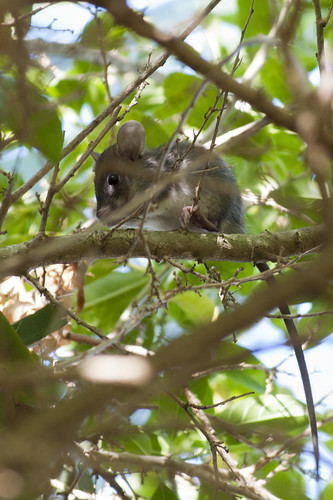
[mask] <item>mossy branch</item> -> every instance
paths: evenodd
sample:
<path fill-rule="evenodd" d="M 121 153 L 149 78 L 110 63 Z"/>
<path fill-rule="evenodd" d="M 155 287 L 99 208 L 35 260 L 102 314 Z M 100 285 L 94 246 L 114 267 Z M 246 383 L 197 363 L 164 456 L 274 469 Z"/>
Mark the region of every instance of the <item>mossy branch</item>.
<path fill-rule="evenodd" d="M 277 233 L 244 234 L 226 235 L 211 233 L 190 233 L 186 231 L 156 232 L 145 232 L 145 238 L 150 250 L 151 256 L 157 260 L 162 260 L 166 256 L 176 259 L 205 260 L 214 260 L 244 262 L 277 261 L 282 258 L 301 255 L 308 252 L 318 251 L 325 239 L 323 226 L 315 226 Z M 68 236 L 46 237 L 37 237 L 24 243 L 8 246 L 0 249 L 0 279 L 13 275 L 22 275 L 34 268 L 59 263 L 70 263 L 79 261 L 83 259 L 120 258 L 126 255 L 133 257 L 146 257 L 146 243 L 136 238 L 137 234 L 136 229 L 111 231 L 89 230 Z"/>

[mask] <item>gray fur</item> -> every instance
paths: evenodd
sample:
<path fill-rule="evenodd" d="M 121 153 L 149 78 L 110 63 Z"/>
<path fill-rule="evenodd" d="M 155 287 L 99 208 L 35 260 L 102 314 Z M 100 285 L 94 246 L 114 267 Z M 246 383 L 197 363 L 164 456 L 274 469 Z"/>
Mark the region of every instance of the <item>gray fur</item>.
<path fill-rule="evenodd" d="M 243 208 L 237 181 L 232 171 L 220 157 L 202 147 L 190 148 L 190 143 L 181 142 L 174 145 L 167 157 L 159 177 L 159 184 L 163 185 L 154 198 L 144 226 L 153 230 L 174 230 L 182 227 L 184 209 L 192 206 L 196 186 L 208 161 L 209 167 L 204 176 L 200 193 L 199 210 L 202 217 L 192 217 L 186 227 L 192 231 L 205 230 L 212 226 L 217 231 L 228 233 L 244 233 Z M 131 121 L 125 123 L 118 132 L 117 144 L 106 149 L 97 159 L 95 167 L 95 189 L 97 201 L 97 216 L 106 222 L 115 210 L 123 208 L 122 216 L 130 215 L 133 211 L 133 200 L 146 192 L 146 200 L 151 196 L 152 189 L 156 184 L 156 175 L 165 154 L 166 147 L 163 145 L 158 148 L 145 151 L 145 134 L 143 126 L 139 122 Z M 138 224 L 134 219 L 129 225 L 133 227 Z M 210 225 L 204 225 L 203 219 L 209 221 Z M 132 207 L 126 213 L 126 204 Z"/>

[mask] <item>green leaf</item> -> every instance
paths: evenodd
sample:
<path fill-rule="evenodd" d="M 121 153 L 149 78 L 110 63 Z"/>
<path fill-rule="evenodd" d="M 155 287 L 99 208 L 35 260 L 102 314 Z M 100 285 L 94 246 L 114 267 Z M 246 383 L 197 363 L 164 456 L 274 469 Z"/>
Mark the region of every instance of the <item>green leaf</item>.
<path fill-rule="evenodd" d="M 46 157 L 55 162 L 59 160 L 63 142 L 63 135 L 60 121 L 55 109 L 51 107 L 47 99 L 40 93 L 39 89 L 28 82 L 25 82 L 23 88 L 19 87 L 18 82 L 7 76 L 0 75 L 0 123 L 16 134 L 19 139 L 29 146 L 33 146 L 43 153 Z"/>
<path fill-rule="evenodd" d="M 216 491 L 213 485 L 207 484 L 208 483 L 206 483 L 200 484 L 198 499 L 199 500 L 211 500 L 216 497 L 215 496 Z M 218 494 L 217 500 L 230 500 L 230 495 L 228 495 L 221 491 L 219 491 Z"/>
<path fill-rule="evenodd" d="M 0 311 L 0 358 L 2 369 L 9 377 L 13 374 L 21 373 L 25 374 L 27 370 L 37 367 L 37 362 L 33 355 L 27 348 L 14 328 L 7 320 L 4 315 Z M 9 387 L 4 394 L 0 394 L 0 421 L 4 423 L 11 413 L 13 416 L 14 406 L 14 401 L 18 402 L 25 405 L 34 405 L 35 399 L 30 389 L 25 390 L 17 389 L 13 390 Z"/>
<path fill-rule="evenodd" d="M 322 492 L 320 499 L 321 500 L 331 500 L 333 497 L 333 478 L 332 476 L 326 486 Z"/>
<path fill-rule="evenodd" d="M 134 435 L 132 435 L 125 445 L 126 449 L 126 451 L 131 453 L 138 454 L 148 455 L 151 454 L 152 446 L 152 444 L 148 435 L 143 432 L 141 432 Z"/>
<path fill-rule="evenodd" d="M 304 476 L 292 469 L 289 469 L 289 471 L 283 472 L 279 472 L 273 476 L 268 483 L 268 487 L 271 492 L 276 496 L 284 500 L 309 500 L 305 493 L 305 485 Z"/>
<path fill-rule="evenodd" d="M 178 496 L 167 486 L 163 483 L 161 482 L 151 498 L 151 500 L 178 500 Z"/>
<path fill-rule="evenodd" d="M 226 392 L 228 390 L 228 395 L 241 394 L 247 392 L 255 392 L 255 394 L 261 394 L 265 392 L 265 373 L 257 370 L 249 370 L 243 371 L 239 370 L 235 370 L 230 372 L 217 375 L 214 379 L 214 386 L 217 392 L 221 392 L 221 399 L 225 398 Z"/>
<path fill-rule="evenodd" d="M 165 97 L 168 104 L 169 111 L 170 109 L 170 105 L 173 112 L 179 112 L 183 111 L 192 98 L 193 95 L 197 90 L 202 81 L 198 77 L 193 76 L 175 72 L 167 76 L 164 81 L 163 85 Z"/>
<path fill-rule="evenodd" d="M 326 441 L 325 440 L 325 445 L 332 453 L 333 451 L 333 438 L 331 439 L 330 439 Z"/>
<path fill-rule="evenodd" d="M 124 36 L 127 31 L 127 29 L 116 24 L 111 16 L 106 12 L 100 12 L 97 19 L 94 17 L 84 28 L 81 38 L 81 43 L 85 46 L 90 47 L 101 48 L 101 44 L 103 43 L 103 50 L 112 50 L 122 46 Z"/>
<path fill-rule="evenodd" d="M 63 318 L 63 314 L 58 307 L 52 304 L 48 304 L 43 308 L 31 315 L 24 318 L 13 324 L 13 325 L 20 337 L 26 345 L 30 345 L 40 340 L 55 331 L 63 327 L 67 322 L 67 320 Z"/>
<path fill-rule="evenodd" d="M 85 305 L 81 315 L 84 320 L 105 331 L 110 330 L 123 312 L 137 294 L 148 282 L 149 278 L 138 271 L 132 271 L 123 273 L 114 271 L 88 284 L 85 288 Z"/>
<path fill-rule="evenodd" d="M 213 404 L 213 392 L 210 384 L 208 379 L 204 378 L 193 381 L 191 384 L 191 389 L 195 394 L 204 406 L 205 405 L 209 405 Z"/>
<path fill-rule="evenodd" d="M 283 103 L 287 102 L 291 99 L 291 95 L 290 90 L 287 84 L 286 76 L 281 66 L 280 62 L 277 58 L 277 53 L 275 53 L 276 57 L 274 58 L 272 57 L 267 59 L 262 69 L 261 73 L 261 77 L 265 85 L 265 87 L 271 94 L 274 98 L 278 99 Z"/>
<path fill-rule="evenodd" d="M 25 345 L 17 332 L 13 326 L 9 323 L 1 311 L 0 313 L 0 347 L 1 359 L 6 362 L 11 363 L 20 363 L 29 364 L 36 363 L 32 355 Z"/>
<path fill-rule="evenodd" d="M 307 419 L 305 406 L 295 400 L 295 398 L 287 394 L 280 394 L 276 396 L 269 394 L 241 399 L 231 402 L 226 409 L 219 413 L 219 417 L 245 428 L 261 428 L 262 432 L 266 428 L 278 428 L 287 432 L 291 429 L 301 427 L 307 424 Z"/>
<path fill-rule="evenodd" d="M 89 284 L 93 283 L 109 274 L 120 266 L 114 259 L 100 259 L 102 260 L 97 260 L 89 267 L 89 271 L 86 277 L 86 290 Z"/>
<path fill-rule="evenodd" d="M 61 127 L 61 123 L 55 111 L 48 107 L 46 99 L 45 98 L 44 103 L 40 105 L 41 109 L 35 111 L 29 115 L 28 125 L 30 132 L 27 137 L 31 144 L 31 145 L 35 147 L 48 158 L 56 163 L 59 159 L 63 144 L 63 135 Z"/>
<path fill-rule="evenodd" d="M 141 286 L 145 285 L 148 280 L 141 272 L 133 271 L 122 273 L 123 272 L 114 271 L 99 279 L 90 283 L 85 289 L 86 304 L 85 307 L 88 308 L 100 305 L 104 302 L 115 301 L 119 296 L 126 295 Z"/>
<path fill-rule="evenodd" d="M 150 499 L 154 493 L 160 482 L 158 476 L 155 472 L 151 472 L 147 471 L 149 472 L 145 472 L 145 480 L 141 481 L 141 476 L 137 475 L 138 479 L 136 489 L 136 494 L 141 496 L 143 498 Z"/>
<path fill-rule="evenodd" d="M 258 31 L 262 34 L 267 34 L 271 27 L 273 14 L 272 7 L 269 2 L 260 2 L 260 7 L 258 4 L 258 8 L 255 8 L 254 14 L 246 30 L 246 37 L 258 36 Z M 238 7 L 237 12 L 238 26 L 243 29 L 247 21 L 249 14 L 250 10 L 250 6 L 248 0 L 237 0 Z"/>
<path fill-rule="evenodd" d="M 89 469 L 85 469 L 83 474 L 80 478 L 78 482 L 78 487 L 85 492 L 89 492 L 92 496 L 95 492 L 95 485 L 90 474 L 90 470 Z"/>
<path fill-rule="evenodd" d="M 192 291 L 189 291 L 182 294 L 179 294 L 169 302 L 169 309 L 172 316 L 183 322 L 198 325 L 210 322 L 213 318 L 215 307 L 215 305 L 211 299 L 205 294 L 199 294 Z"/>

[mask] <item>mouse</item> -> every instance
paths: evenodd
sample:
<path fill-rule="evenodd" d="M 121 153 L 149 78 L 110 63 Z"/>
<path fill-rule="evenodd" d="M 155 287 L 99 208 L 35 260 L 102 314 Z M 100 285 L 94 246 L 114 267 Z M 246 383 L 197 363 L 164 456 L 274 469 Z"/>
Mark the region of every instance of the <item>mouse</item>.
<path fill-rule="evenodd" d="M 191 231 L 206 230 L 227 233 L 245 233 L 242 203 L 237 181 L 230 167 L 217 155 L 199 146 L 191 148 L 191 143 L 185 141 L 177 142 L 168 153 L 165 144 L 155 149 L 146 149 L 145 130 L 141 123 L 131 120 L 126 122 L 119 130 L 116 143 L 100 154 L 94 152 L 95 190 L 97 202 L 97 217 L 108 225 L 112 219 L 112 213 L 127 205 L 140 195 L 147 200 L 152 199 L 150 208 L 145 218 L 145 228 L 152 230 L 174 230 L 184 227 Z M 193 206 L 193 200 L 196 186 L 204 168 L 208 168 L 204 174 L 200 194 L 200 203 Z M 151 191 L 158 173 L 161 190 L 151 198 Z M 126 223 L 126 227 L 136 227 L 141 216 L 139 215 Z M 125 209 L 124 215 L 129 215 Z"/>
<path fill-rule="evenodd" d="M 235 175 L 223 158 L 201 146 L 193 146 L 189 141 L 178 141 L 169 149 L 166 144 L 154 149 L 146 149 L 146 133 L 142 124 L 134 120 L 128 120 L 119 129 L 116 143 L 100 154 L 94 152 L 95 191 L 97 203 L 96 215 L 105 225 L 112 226 L 120 222 L 122 218 L 126 217 L 126 227 L 137 227 L 141 222 L 148 230 L 169 231 L 184 228 L 193 232 L 209 231 L 227 234 L 246 233 L 243 205 L 240 190 Z M 295 323 L 292 319 L 285 318 L 284 322 L 294 350 L 302 379 L 307 405 L 317 471 L 317 478 L 319 473 L 319 456 L 317 423 L 309 375 L 301 343 Z M 282 315 L 291 315 L 288 304 L 282 304 L 278 306 Z M 255 263 L 261 273 L 270 269 L 266 262 Z M 266 280 L 269 286 L 274 286 L 275 278 L 271 276 Z M 200 179 L 200 196 L 196 196 L 196 188 Z M 149 201 L 148 210 L 144 210 L 145 204 Z"/>

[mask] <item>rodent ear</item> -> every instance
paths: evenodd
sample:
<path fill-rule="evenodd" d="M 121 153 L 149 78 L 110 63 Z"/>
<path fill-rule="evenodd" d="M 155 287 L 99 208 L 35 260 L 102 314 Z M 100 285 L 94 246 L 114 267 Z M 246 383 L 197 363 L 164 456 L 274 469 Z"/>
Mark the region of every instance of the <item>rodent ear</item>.
<path fill-rule="evenodd" d="M 134 120 L 129 120 L 121 126 L 118 132 L 117 139 L 117 151 L 118 155 L 122 158 L 128 158 L 134 161 L 138 159 L 143 153 L 145 149 L 146 141 L 146 137 L 145 130 L 142 124 Z"/>
<path fill-rule="evenodd" d="M 96 162 L 97 164 L 99 157 L 100 159 L 101 154 L 94 151 L 93 150 L 90 154 L 92 157 L 94 161 L 93 170 L 95 170 Z"/>

